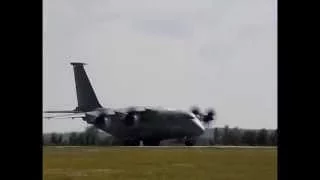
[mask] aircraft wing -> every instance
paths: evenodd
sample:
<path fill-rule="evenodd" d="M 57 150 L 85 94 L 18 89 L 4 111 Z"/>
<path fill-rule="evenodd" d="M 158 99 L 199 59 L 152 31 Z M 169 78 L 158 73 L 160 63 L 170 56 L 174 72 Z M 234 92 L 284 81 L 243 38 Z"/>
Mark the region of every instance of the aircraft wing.
<path fill-rule="evenodd" d="M 56 115 L 45 116 L 43 117 L 47 119 L 52 119 L 52 118 L 56 119 L 67 118 L 73 118 L 71 119 L 77 118 L 81 118 L 85 117 L 85 113 L 83 112 L 72 110 L 63 110 L 59 111 L 44 111 L 45 114 L 54 114 Z M 60 115 L 60 114 L 64 114 L 62 115 Z M 59 115 L 58 115 L 56 114 L 59 114 Z"/>

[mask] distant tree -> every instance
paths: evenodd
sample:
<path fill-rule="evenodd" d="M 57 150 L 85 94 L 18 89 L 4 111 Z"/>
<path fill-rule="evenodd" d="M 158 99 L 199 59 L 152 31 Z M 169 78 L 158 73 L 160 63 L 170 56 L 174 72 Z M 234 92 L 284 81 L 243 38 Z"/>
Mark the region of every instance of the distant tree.
<path fill-rule="evenodd" d="M 62 139 L 61 140 L 61 145 L 68 145 L 68 133 L 64 133 L 62 134 L 61 135 Z"/>
<path fill-rule="evenodd" d="M 230 146 L 231 145 L 240 145 L 241 143 L 241 133 L 238 127 L 235 128 L 231 129 L 230 130 L 228 136 Z"/>
<path fill-rule="evenodd" d="M 44 133 L 42 136 L 42 145 L 46 145 L 46 141 Z"/>
<path fill-rule="evenodd" d="M 83 133 L 79 133 L 78 137 L 78 141 L 79 145 L 88 145 L 86 137 L 86 134 L 82 132 Z"/>
<path fill-rule="evenodd" d="M 219 134 L 220 136 L 218 129 L 219 128 L 214 128 L 214 144 L 220 144 L 219 139 Z"/>
<path fill-rule="evenodd" d="M 97 142 L 99 138 L 98 133 L 97 127 L 96 129 L 94 126 L 89 126 L 91 127 L 86 128 L 85 133 L 87 145 L 95 145 Z"/>
<path fill-rule="evenodd" d="M 57 133 L 52 133 L 51 136 L 50 140 L 50 144 L 52 144 L 56 145 L 58 141 L 58 137 Z"/>
<path fill-rule="evenodd" d="M 79 133 L 77 137 L 79 138 L 77 138 L 78 140 L 78 144 L 81 146 L 87 145 L 86 144 L 85 134 L 81 132 L 82 133 Z"/>
<path fill-rule="evenodd" d="M 229 131 L 229 127 L 227 124 L 224 128 L 224 131 L 222 139 L 222 144 L 225 145 L 229 145 L 230 143 L 230 139 L 229 134 L 230 136 Z"/>
<path fill-rule="evenodd" d="M 59 145 L 61 145 L 62 144 L 63 134 L 57 134 L 57 140 L 56 144 Z"/>
<path fill-rule="evenodd" d="M 235 127 L 237 128 L 230 128 L 227 126 L 225 126 L 223 131 L 224 131 L 222 139 L 223 140 L 223 144 L 226 145 L 237 145 L 241 144 L 241 133 L 239 129 L 239 128 Z"/>
<path fill-rule="evenodd" d="M 271 145 L 276 146 L 277 146 L 277 130 L 275 130 L 271 133 L 270 138 Z"/>
<path fill-rule="evenodd" d="M 242 137 L 242 143 L 246 145 L 254 145 L 256 144 L 255 140 L 256 142 L 256 135 L 255 131 L 251 130 L 245 130 L 245 131 Z"/>
<path fill-rule="evenodd" d="M 72 132 L 69 137 L 69 145 L 79 145 L 78 136 L 77 138 L 77 133 L 76 132 Z"/>
<path fill-rule="evenodd" d="M 262 129 L 258 131 L 257 137 L 256 141 L 257 145 L 267 145 L 267 139 L 268 141 L 267 137 L 268 139 L 268 133 L 266 129 Z"/>
<path fill-rule="evenodd" d="M 274 132 L 274 136 L 273 141 L 274 139 L 274 145 L 277 145 L 278 143 L 278 130 L 275 130 Z"/>

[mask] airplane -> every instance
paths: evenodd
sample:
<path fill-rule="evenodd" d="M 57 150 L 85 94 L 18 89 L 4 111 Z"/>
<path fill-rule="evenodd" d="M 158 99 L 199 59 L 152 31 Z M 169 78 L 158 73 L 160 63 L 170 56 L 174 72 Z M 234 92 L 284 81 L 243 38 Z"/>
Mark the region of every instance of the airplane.
<path fill-rule="evenodd" d="M 43 113 L 52 114 L 56 114 L 63 113 L 63 116 L 49 116 L 43 117 L 48 119 L 55 118 L 81 118 L 87 123 L 119 139 L 123 140 L 125 146 L 139 146 L 142 140 L 143 146 L 159 146 L 162 140 L 173 139 L 184 139 L 185 146 L 193 146 L 196 142 L 196 138 L 203 134 L 205 130 L 205 128 L 201 122 L 208 122 L 214 120 L 215 111 L 209 110 L 207 114 L 202 114 L 198 109 L 194 107 L 191 112 L 187 111 L 150 107 L 132 107 L 121 109 L 115 109 L 103 107 L 98 100 L 84 67 L 87 63 L 75 62 L 70 63 L 73 67 L 76 89 L 77 100 L 78 106 L 72 110 L 50 111 L 46 111 Z"/>

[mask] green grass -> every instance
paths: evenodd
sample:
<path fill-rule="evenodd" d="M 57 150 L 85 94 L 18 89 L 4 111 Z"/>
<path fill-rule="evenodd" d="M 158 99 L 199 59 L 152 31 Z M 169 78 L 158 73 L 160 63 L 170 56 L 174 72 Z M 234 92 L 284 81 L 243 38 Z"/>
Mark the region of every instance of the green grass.
<path fill-rule="evenodd" d="M 277 179 L 277 153 L 276 149 L 225 149 L 203 148 L 136 148 L 114 147 L 70 147 L 66 148 L 44 147 L 43 152 L 43 174 L 44 180 L 91 180 L 128 179 L 133 180 L 140 179 L 153 180 L 157 179 L 166 180 L 205 180 L 209 179 L 218 180 L 273 180 Z"/>

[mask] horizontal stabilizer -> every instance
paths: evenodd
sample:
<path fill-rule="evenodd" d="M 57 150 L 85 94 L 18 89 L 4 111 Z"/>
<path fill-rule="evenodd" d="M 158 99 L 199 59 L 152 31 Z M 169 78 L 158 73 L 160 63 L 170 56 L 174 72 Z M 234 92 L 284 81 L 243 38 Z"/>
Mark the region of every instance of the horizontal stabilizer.
<path fill-rule="evenodd" d="M 81 118 L 85 117 L 85 114 L 83 113 L 80 113 L 76 114 L 72 114 L 62 115 L 48 116 L 44 116 L 45 119 L 62 119 L 73 118 L 71 119 L 77 118 Z"/>
<path fill-rule="evenodd" d="M 55 114 L 62 113 L 85 113 L 79 109 L 79 107 L 74 108 L 76 109 L 70 110 L 56 110 L 44 111 L 44 113 L 51 113 Z"/>
<path fill-rule="evenodd" d="M 65 111 L 44 111 L 44 113 L 81 113 L 83 112 L 72 110 L 69 110 Z"/>
<path fill-rule="evenodd" d="M 44 113 L 49 114 L 64 114 L 62 115 L 56 115 L 44 116 L 45 119 L 59 119 L 64 118 L 62 119 L 70 118 L 74 119 L 75 118 L 81 118 L 85 117 L 85 112 L 79 111 L 77 107 L 76 109 L 72 110 L 66 110 L 50 111 L 44 111 Z"/>

